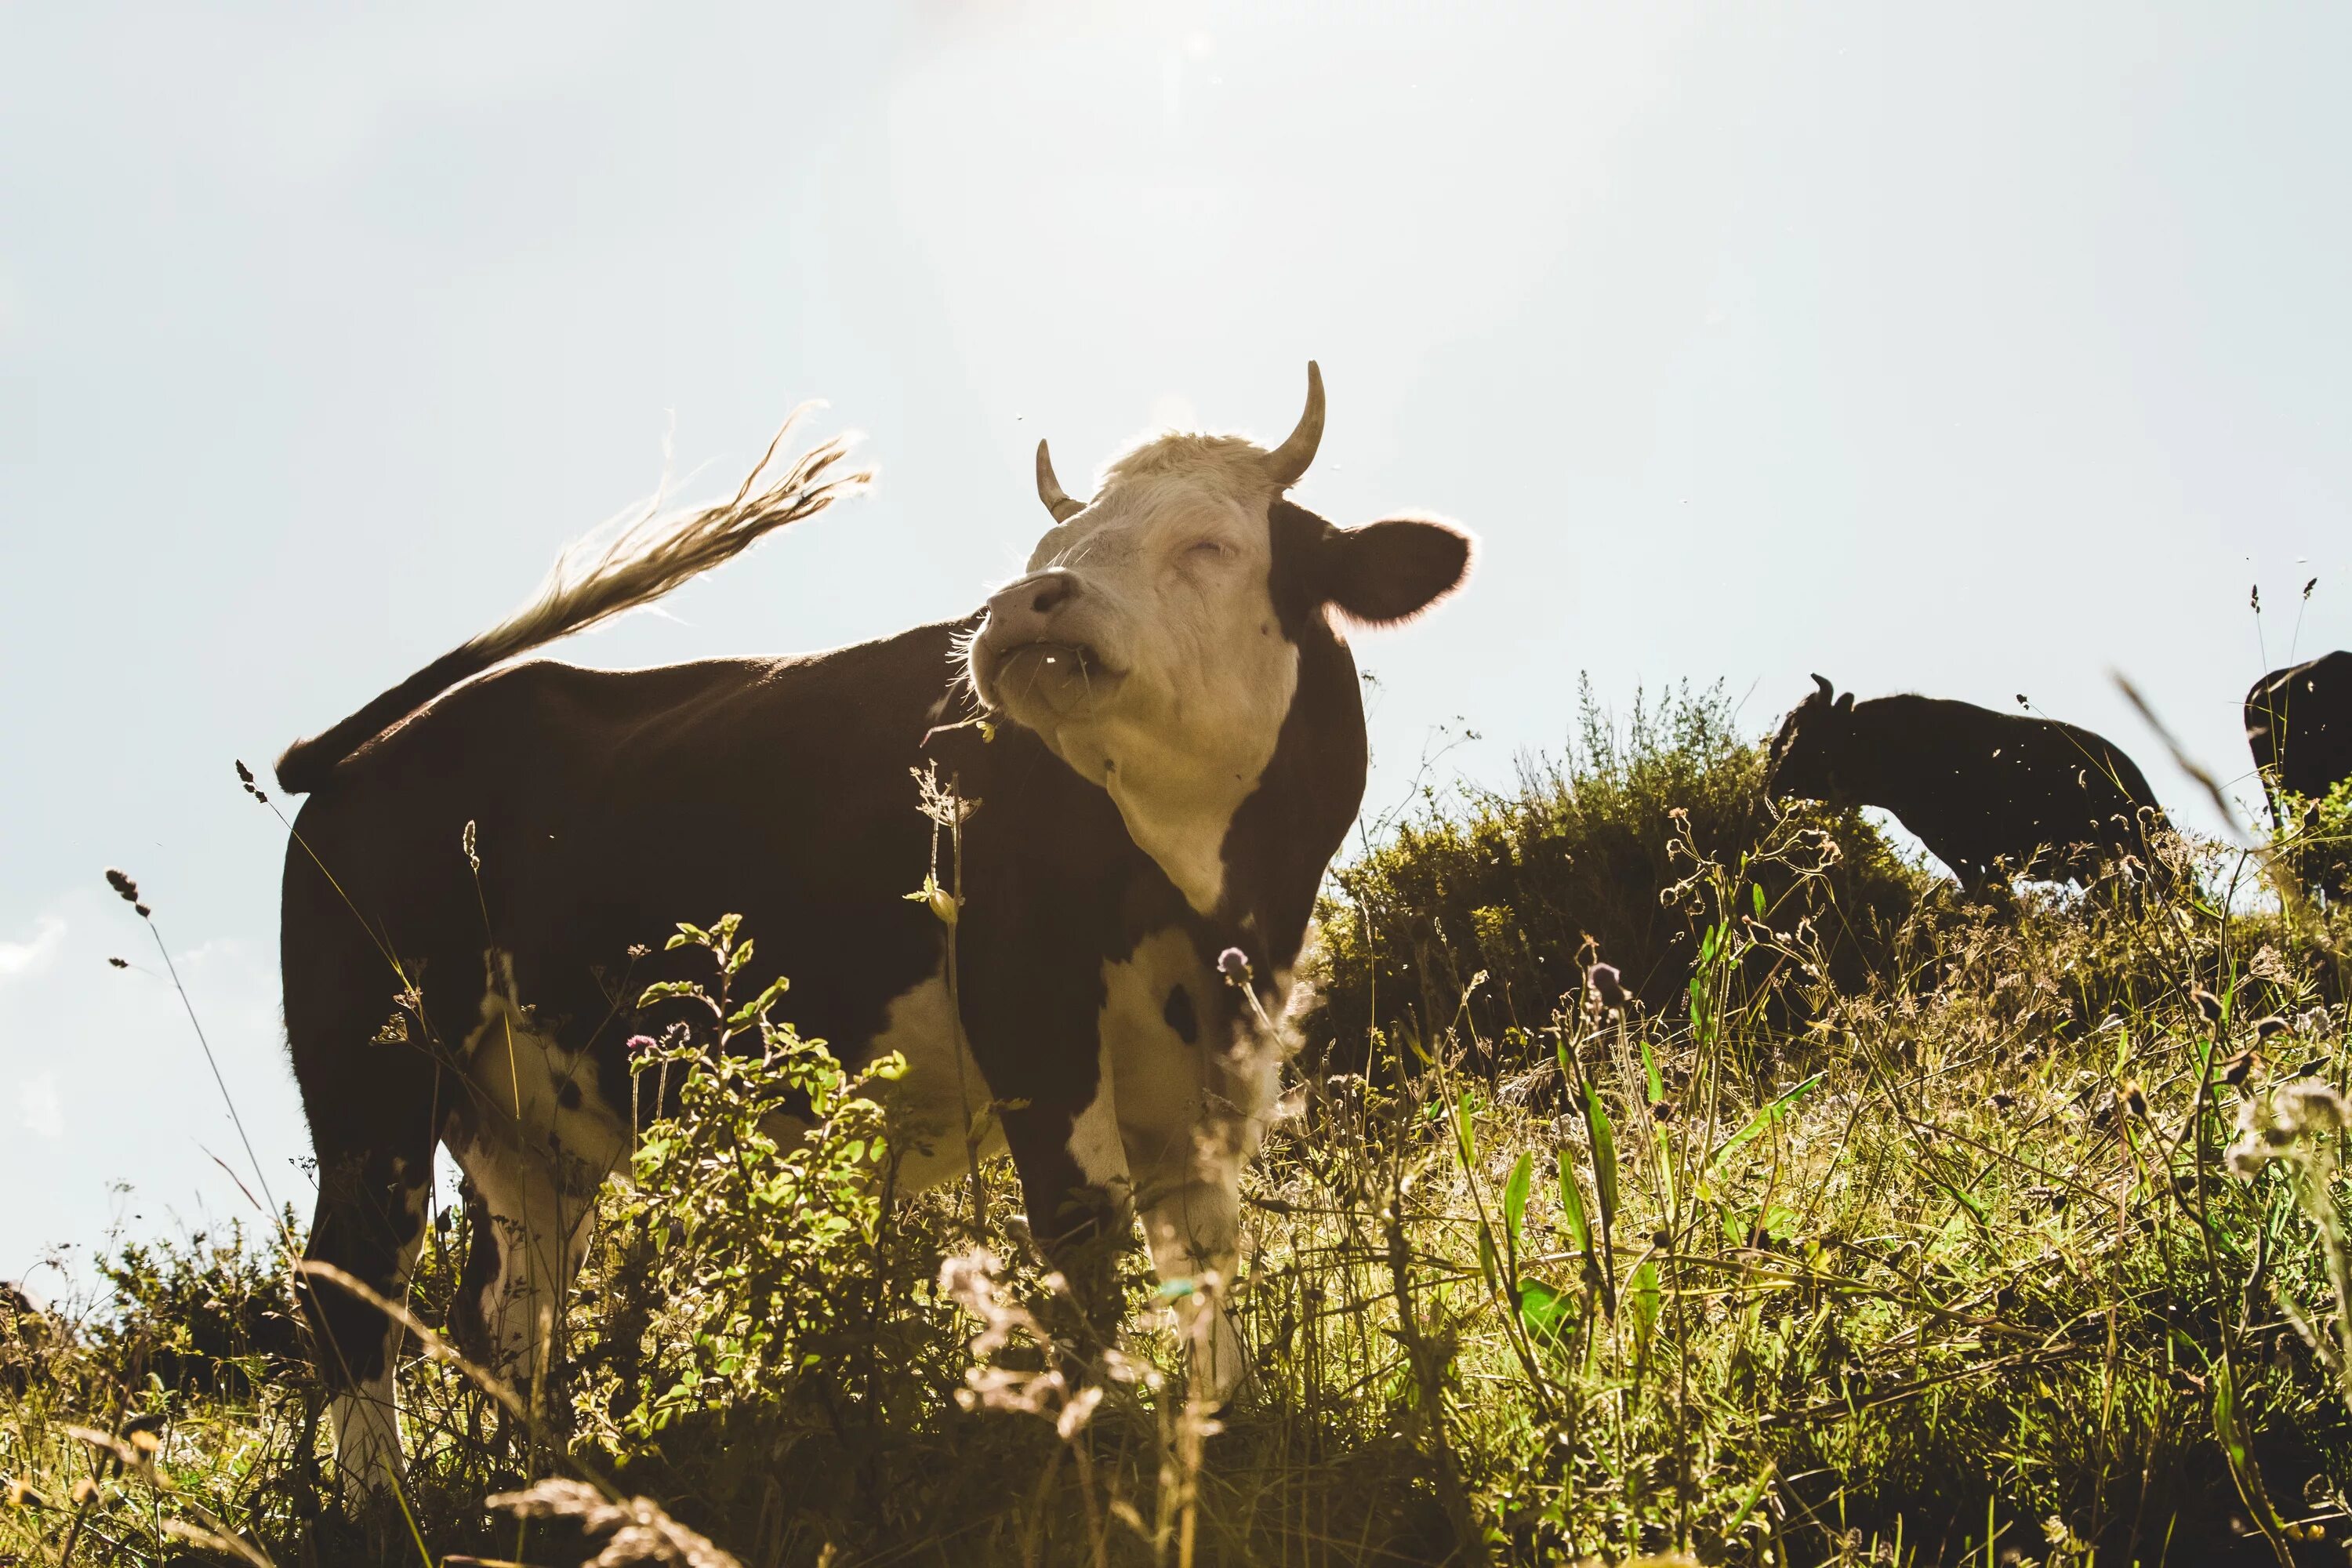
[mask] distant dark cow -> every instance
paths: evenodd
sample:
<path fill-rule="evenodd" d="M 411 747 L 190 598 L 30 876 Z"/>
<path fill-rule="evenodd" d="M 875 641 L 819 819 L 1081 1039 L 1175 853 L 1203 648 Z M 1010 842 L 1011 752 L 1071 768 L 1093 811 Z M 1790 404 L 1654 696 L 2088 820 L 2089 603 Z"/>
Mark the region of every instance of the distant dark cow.
<path fill-rule="evenodd" d="M 2352 775 L 2352 652 L 2339 650 L 2263 676 L 2248 693 L 2243 709 L 2247 736 L 2274 820 L 2284 827 L 2280 797 L 2283 790 L 2315 803 Z M 2317 879 L 2337 897 L 2352 885 L 2352 868 L 2340 855 L 2318 870 Z"/>
<path fill-rule="evenodd" d="M 489 1211 L 462 1279 L 457 1321 L 512 1377 L 528 1380 L 584 1248 L 593 1200 L 660 1091 L 628 1058 L 640 989 L 694 971 L 659 946 L 676 921 L 740 912 L 758 955 L 739 989 L 789 975 L 788 1016 L 852 1065 L 897 1049 L 910 1066 L 892 1092 L 907 1188 L 944 1182 L 968 1169 L 972 1113 L 996 1103 L 989 1148 L 1010 1149 L 1035 1236 L 1055 1249 L 1142 1223 L 1156 1266 L 1173 1278 L 1235 1266 L 1240 1180 L 1276 1097 L 1282 1054 L 1219 970 L 1237 947 L 1265 1013 L 1279 1017 L 1321 877 L 1358 811 L 1368 760 L 1358 675 L 1339 623 L 1381 626 L 1415 616 L 1463 579 L 1469 542 L 1447 524 L 1404 517 L 1339 529 L 1286 499 L 1318 448 L 1325 411 L 1314 366 L 1305 417 L 1272 451 L 1234 437 L 1164 435 L 1114 459 L 1091 501 L 1064 495 L 1040 443 L 1037 489 L 1054 519 L 1021 575 L 970 617 L 828 653 L 608 672 L 508 658 L 653 596 L 836 495 L 826 447 L 762 492 L 622 542 L 520 613 L 279 760 L 280 784 L 309 793 L 284 868 L 282 949 L 286 1024 L 320 1167 L 310 1254 L 399 1299 L 425 1230 L 436 1142 L 447 1145 Z M 339 1468 L 347 1494 L 388 1485 L 400 1466 L 390 1324 L 360 1300 L 322 1284 L 304 1295 L 332 1386 Z M 932 765 L 978 808 L 964 827 L 957 1019 L 950 1011 L 943 926 L 912 892 L 934 861 L 914 772 Z M 1228 1392 L 1243 1371 L 1240 1342 L 1220 1315 L 1195 1373 Z M 427 1044 L 398 1037 L 394 962 L 420 986 Z"/>
<path fill-rule="evenodd" d="M 1790 713 L 1770 746 L 1769 790 L 1772 796 L 1875 805 L 1890 812 L 1971 890 L 1981 890 L 2020 874 L 2039 879 L 2088 880 L 2127 857 L 2151 879 L 2165 875 L 2147 837 L 2166 821 L 2140 770 L 2121 750 L 2092 731 L 2057 721 L 2003 713 L 1963 702 L 1905 694 L 1859 703 L 1816 674 L 1817 690 Z"/>

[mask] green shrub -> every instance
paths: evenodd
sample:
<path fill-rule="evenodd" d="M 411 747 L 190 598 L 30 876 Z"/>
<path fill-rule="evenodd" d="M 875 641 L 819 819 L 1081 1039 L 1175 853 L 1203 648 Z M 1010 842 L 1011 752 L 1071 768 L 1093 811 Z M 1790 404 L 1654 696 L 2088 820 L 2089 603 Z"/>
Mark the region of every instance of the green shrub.
<path fill-rule="evenodd" d="M 1426 1041 L 1457 1021 L 1474 1040 L 1521 1042 L 1512 1058 L 1525 1060 L 1525 1041 L 1550 1026 L 1560 1000 L 1582 990 L 1586 966 L 1597 958 L 1616 967 L 1625 986 L 1653 1013 L 1680 1005 L 1696 962 L 1704 919 L 1689 900 L 1665 896 L 1695 869 L 1679 842 L 1713 859 L 1753 858 L 1773 924 L 1820 930 L 1829 983 L 1852 991 L 1892 968 L 1899 932 L 1933 880 L 1900 858 L 1857 809 L 1776 805 L 1766 797 L 1764 749 L 1744 738 L 1720 683 L 1701 692 L 1677 687 L 1654 706 L 1638 696 L 1622 735 L 1583 687 L 1579 737 L 1561 762 L 1530 761 L 1510 795 L 1465 786 L 1456 798 L 1430 795 L 1389 838 L 1333 872 L 1333 891 L 1318 910 L 1322 944 L 1316 1007 L 1304 1025 L 1311 1061 L 1360 1071 L 1375 1032 L 1392 1037 L 1400 1026 Z"/>

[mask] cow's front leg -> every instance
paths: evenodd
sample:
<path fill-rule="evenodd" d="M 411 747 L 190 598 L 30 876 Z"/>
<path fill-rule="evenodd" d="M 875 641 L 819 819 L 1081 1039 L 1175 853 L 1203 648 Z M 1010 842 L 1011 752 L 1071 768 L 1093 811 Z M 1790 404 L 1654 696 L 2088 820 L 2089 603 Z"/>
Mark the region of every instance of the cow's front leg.
<path fill-rule="evenodd" d="M 1138 1180 L 1138 1201 L 1155 1269 L 1164 1283 L 1190 1279 L 1196 1289 L 1177 1297 L 1174 1304 L 1179 1329 L 1190 1350 L 1195 1377 L 1202 1391 L 1220 1401 L 1230 1398 L 1248 1372 L 1246 1355 L 1223 1296 L 1234 1278 L 1239 1258 L 1239 1163 L 1212 1159 L 1171 1183 L 1146 1175 Z"/>
<path fill-rule="evenodd" d="M 1102 1026 L 1115 1068 L 1121 1135 L 1150 1249 L 1162 1282 L 1217 1280 L 1217 1291 L 1178 1293 L 1174 1304 L 1200 1389 L 1222 1400 L 1236 1391 L 1248 1371 L 1242 1342 L 1223 1299 L 1233 1284 L 1239 1262 L 1241 1173 L 1261 1140 L 1278 1081 L 1281 1054 L 1274 1038 L 1241 1012 L 1236 994 L 1211 967 L 1188 932 L 1171 927 L 1139 942 L 1131 957 L 1108 972 Z M 1213 1299 L 1216 1309 L 1204 1316 L 1203 1301 Z"/>
<path fill-rule="evenodd" d="M 1002 1113 L 1003 1131 L 1022 1181 L 1030 1231 L 1047 1259 L 1065 1275 L 1086 1314 L 1099 1331 L 1115 1330 L 1121 1306 L 1116 1286 L 1116 1255 L 1131 1242 L 1134 1191 L 1116 1117 L 1107 1054 L 1097 1083 L 1082 1101 L 1008 1106 Z"/>

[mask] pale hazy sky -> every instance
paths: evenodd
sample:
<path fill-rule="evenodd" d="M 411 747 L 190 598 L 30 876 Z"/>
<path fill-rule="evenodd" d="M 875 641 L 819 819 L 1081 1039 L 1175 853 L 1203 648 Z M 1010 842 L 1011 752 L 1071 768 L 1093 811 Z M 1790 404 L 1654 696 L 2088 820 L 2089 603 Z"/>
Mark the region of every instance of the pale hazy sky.
<path fill-rule="evenodd" d="M 1301 499 L 1342 522 L 1418 506 L 1465 520 L 1485 541 L 1479 577 L 1443 614 L 1360 649 L 1384 684 L 1373 721 L 1384 796 L 1402 787 L 1433 726 L 1462 716 L 1484 736 L 1446 763 L 1485 781 L 1568 732 L 1580 669 L 1619 705 L 1642 683 L 1727 678 L 1760 731 L 1822 670 L 1866 695 L 1909 688 L 2086 721 L 2124 743 L 2189 821 L 2211 822 L 2109 683 L 2125 669 L 2224 773 L 2245 768 L 2236 708 L 2252 678 L 2287 654 L 2301 583 L 2316 574 L 2301 651 L 2352 644 L 2352 9 L 2320 5 L 1294 5 L 856 2 L 818 7 L 8 5 L 0 24 L 0 1279 L 27 1272 L 48 1244 L 243 1210 L 212 1158 L 243 1159 L 144 931 L 99 879 L 121 863 L 148 889 L 278 1193 L 309 1208 L 304 1136 L 279 1042 L 274 936 L 281 832 L 233 780 L 510 608 L 566 539 L 654 487 L 669 437 L 689 498 L 731 481 L 789 406 L 822 395 L 886 473 L 873 495 L 565 652 L 611 665 L 826 646 L 964 611 L 1020 563 L 1043 522 L 1027 465 L 1042 433 L 1071 485 L 1155 419 L 1283 433 L 1314 355 L 1330 384 L 1330 431 Z"/>

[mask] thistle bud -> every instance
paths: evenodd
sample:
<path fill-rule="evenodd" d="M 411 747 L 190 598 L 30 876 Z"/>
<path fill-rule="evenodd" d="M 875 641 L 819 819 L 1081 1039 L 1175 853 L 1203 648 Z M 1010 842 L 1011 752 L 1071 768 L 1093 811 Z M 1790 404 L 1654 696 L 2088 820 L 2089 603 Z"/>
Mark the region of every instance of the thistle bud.
<path fill-rule="evenodd" d="M 2225 1011 L 2224 1005 L 2219 997 L 2210 991 L 2200 986 L 2192 986 L 2189 993 L 2190 999 L 2208 1021 L 2217 1023 L 2222 1019 Z"/>

